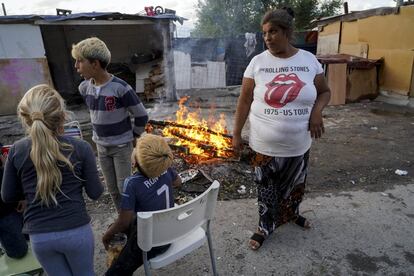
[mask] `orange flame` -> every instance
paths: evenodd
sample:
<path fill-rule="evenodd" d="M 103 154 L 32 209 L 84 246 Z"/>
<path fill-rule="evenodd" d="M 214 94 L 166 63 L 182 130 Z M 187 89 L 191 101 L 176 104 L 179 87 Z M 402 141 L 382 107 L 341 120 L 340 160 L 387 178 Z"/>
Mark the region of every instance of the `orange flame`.
<path fill-rule="evenodd" d="M 212 119 L 215 110 L 210 110 L 210 117 L 208 121 L 202 118 L 200 108 L 194 112 L 190 112 L 184 104 L 190 97 L 184 97 L 179 100 L 179 108 L 176 113 L 176 120 L 173 122 L 189 127 L 185 128 L 172 126 L 166 126 L 162 132 L 165 137 L 175 138 L 175 145 L 180 146 L 184 146 L 188 148 L 191 155 L 196 155 L 196 158 L 191 158 L 183 157 L 188 161 L 193 162 L 197 162 L 215 157 L 220 157 L 225 158 L 233 156 L 231 138 L 222 135 L 228 133 L 226 125 L 226 119 L 224 114 L 220 114 L 219 119 Z"/>

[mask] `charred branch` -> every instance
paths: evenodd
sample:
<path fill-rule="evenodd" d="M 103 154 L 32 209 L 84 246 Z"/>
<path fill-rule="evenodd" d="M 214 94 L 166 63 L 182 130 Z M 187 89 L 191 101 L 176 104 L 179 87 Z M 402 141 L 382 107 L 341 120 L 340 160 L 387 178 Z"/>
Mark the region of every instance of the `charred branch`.
<path fill-rule="evenodd" d="M 169 144 L 169 147 L 173 150 L 177 152 L 182 153 L 186 155 L 190 154 L 190 152 L 189 148 L 184 146 L 180 145 Z"/>
<path fill-rule="evenodd" d="M 170 133 L 175 136 L 181 139 L 189 141 L 195 143 L 196 146 L 206 151 L 211 152 L 216 152 L 218 151 L 227 152 L 231 154 L 233 154 L 233 150 L 231 149 L 219 149 L 214 146 L 206 144 L 198 140 L 194 139 L 176 131 L 171 131 Z"/>
<path fill-rule="evenodd" d="M 214 151 L 217 149 L 213 146 L 205 144 L 198 140 L 192 138 L 173 130 L 173 131 L 169 132 L 173 135 L 181 139 L 195 143 L 197 146 L 198 147 L 204 150 L 210 151 Z"/>
<path fill-rule="evenodd" d="M 163 121 L 149 120 L 148 123 L 154 126 L 165 127 L 176 127 L 180 128 L 191 129 L 206 132 L 215 135 L 220 136 L 231 139 L 232 137 L 231 135 L 217 132 L 210 129 L 192 125 L 185 125 L 178 123 L 170 121 Z"/>

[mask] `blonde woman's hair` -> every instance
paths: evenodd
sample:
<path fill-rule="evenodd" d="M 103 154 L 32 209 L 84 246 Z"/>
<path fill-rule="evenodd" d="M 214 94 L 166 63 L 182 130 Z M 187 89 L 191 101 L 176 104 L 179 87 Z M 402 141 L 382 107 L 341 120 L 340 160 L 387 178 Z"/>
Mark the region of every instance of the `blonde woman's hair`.
<path fill-rule="evenodd" d="M 80 59 L 88 59 L 89 61 L 98 60 L 102 68 L 105 69 L 110 62 L 111 58 L 111 54 L 105 43 L 101 40 L 95 37 L 91 37 L 81 41 L 76 44 L 72 45 L 72 49 L 71 53 L 73 58 L 77 60 Z"/>
<path fill-rule="evenodd" d="M 40 203 L 49 207 L 53 201 L 54 205 L 58 205 L 56 198 L 57 191 L 62 193 L 60 188 L 62 181 L 61 167 L 68 166 L 73 172 L 73 166 L 69 159 L 61 153 L 62 150 L 69 151 L 74 150 L 71 145 L 59 142 L 57 138 L 58 134 L 63 133 L 63 125 L 67 116 L 64 100 L 57 91 L 47 85 L 37 85 L 28 90 L 23 97 L 17 107 L 17 112 L 31 139 L 32 145 L 30 153 L 30 157 L 36 170 L 37 180 L 35 199 L 40 199 Z"/>
<path fill-rule="evenodd" d="M 150 134 L 147 134 L 138 139 L 135 149 L 135 158 L 139 168 L 147 177 L 152 178 L 160 176 L 164 172 L 172 165 L 174 157 L 172 152 L 166 141 L 162 137 Z"/>

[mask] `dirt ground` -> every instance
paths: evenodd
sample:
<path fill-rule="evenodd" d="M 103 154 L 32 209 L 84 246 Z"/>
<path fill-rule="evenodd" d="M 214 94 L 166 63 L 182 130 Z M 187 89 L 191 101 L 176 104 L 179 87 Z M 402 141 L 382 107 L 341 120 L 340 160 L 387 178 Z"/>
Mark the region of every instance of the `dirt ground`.
<path fill-rule="evenodd" d="M 311 150 L 310 169 L 307 188 L 307 198 L 314 198 L 329 193 L 342 195 L 356 191 L 375 192 L 381 192 L 399 185 L 405 185 L 414 183 L 414 150 L 413 146 L 414 128 L 414 110 L 390 105 L 384 103 L 371 101 L 327 107 L 324 112 L 324 118 L 326 133 L 322 138 L 314 142 Z M 219 199 L 226 201 L 230 200 L 255 198 L 256 194 L 252 173 L 248 160 L 244 160 L 240 162 L 217 162 L 194 167 L 202 170 L 209 178 L 218 179 L 221 183 Z M 187 91 L 191 96 L 190 101 L 197 102 L 203 114 L 208 114 L 213 105 L 217 114 L 221 112 L 226 114 L 229 130 L 232 130 L 232 122 L 238 93 L 236 89 L 201 91 Z M 104 194 L 97 202 L 88 201 L 89 213 L 93 219 L 92 224 L 96 234 L 96 270 L 98 275 L 102 275 L 105 269 L 105 252 L 100 242 L 101 235 L 115 216 L 115 212 L 108 195 Z M 0 141 L 4 144 L 11 143 L 22 136 L 23 132 L 15 116 L 1 116 L 0 121 Z M 151 119 L 159 120 L 171 118 L 177 108 L 177 103 L 146 103 Z M 204 178 L 199 178 L 198 181 L 185 183 L 177 196 L 194 196 L 203 191 L 208 185 Z M 69 107 L 75 111 L 75 116 L 80 122 L 87 140 L 90 127 L 88 120 L 88 115 L 83 106 Z M 180 161 L 175 161 L 180 170 L 191 167 Z M 407 175 L 402 176 L 395 173 L 397 169 L 406 171 Z M 248 139 L 248 124 L 243 132 L 244 138 Z M 240 192 L 241 185 L 245 186 L 245 192 Z"/>

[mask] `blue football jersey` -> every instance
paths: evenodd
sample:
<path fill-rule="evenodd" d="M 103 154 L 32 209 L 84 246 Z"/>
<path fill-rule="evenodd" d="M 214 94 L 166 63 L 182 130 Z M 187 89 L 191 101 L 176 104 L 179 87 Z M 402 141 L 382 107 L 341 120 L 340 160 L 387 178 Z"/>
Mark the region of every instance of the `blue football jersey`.
<path fill-rule="evenodd" d="M 128 210 L 134 210 L 135 212 L 142 211 L 155 211 L 169 208 L 174 206 L 174 201 L 172 189 L 172 183 L 178 176 L 175 170 L 171 168 L 169 168 L 158 177 L 152 178 L 148 178 L 138 172 L 125 179 L 123 187 L 121 206 L 121 209 Z"/>

